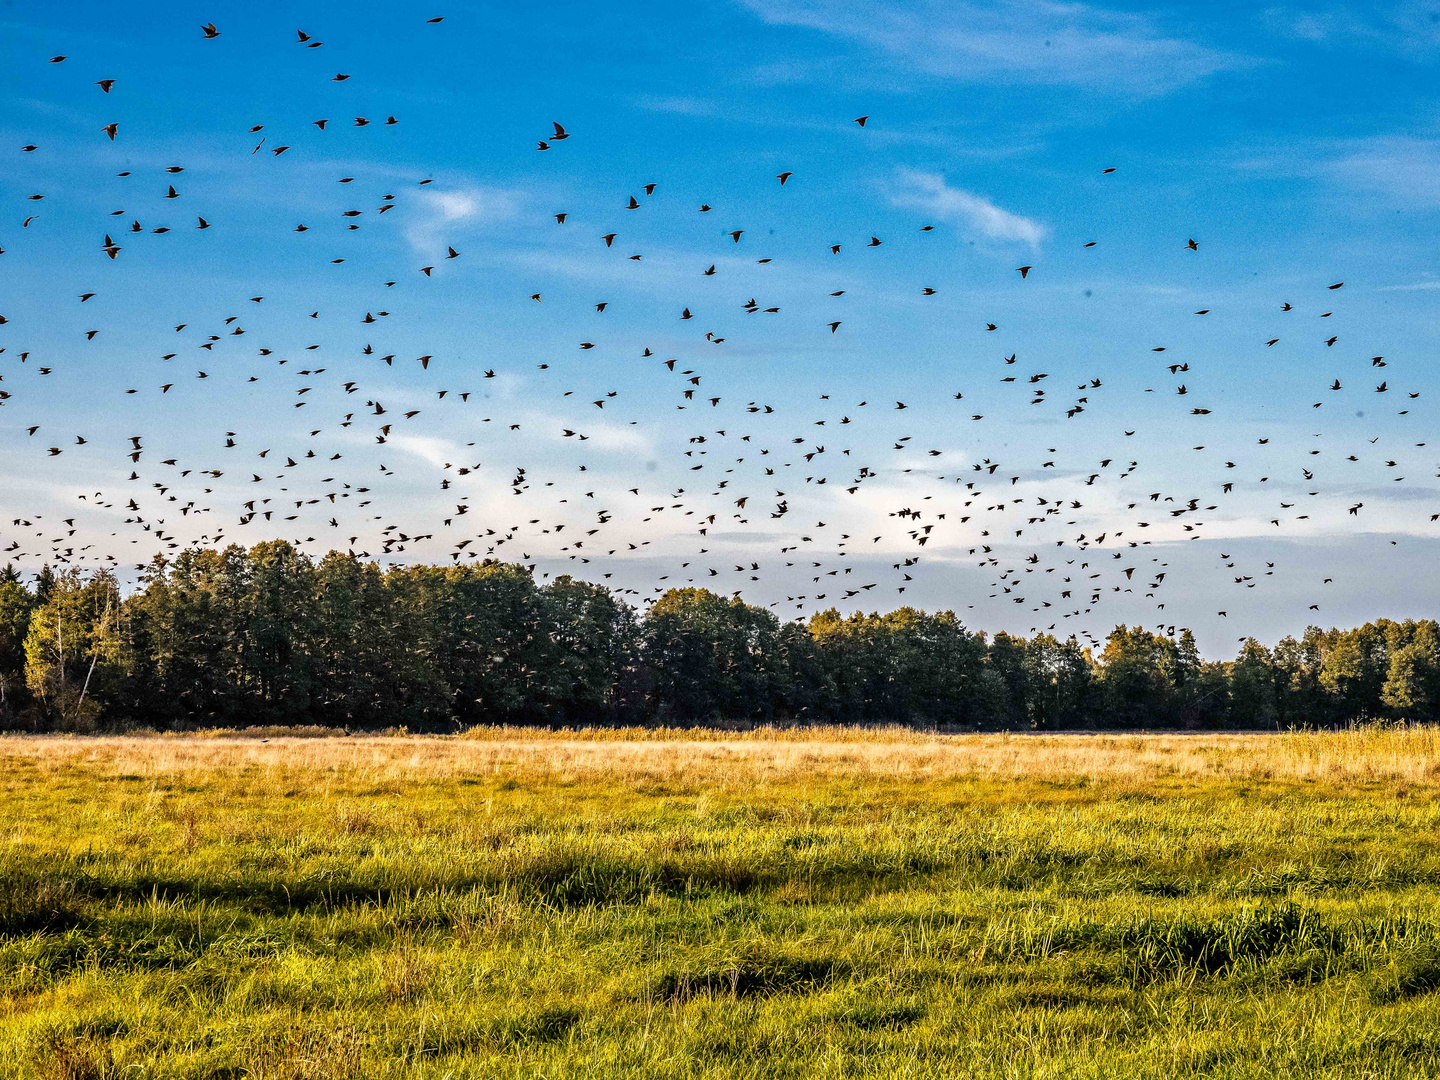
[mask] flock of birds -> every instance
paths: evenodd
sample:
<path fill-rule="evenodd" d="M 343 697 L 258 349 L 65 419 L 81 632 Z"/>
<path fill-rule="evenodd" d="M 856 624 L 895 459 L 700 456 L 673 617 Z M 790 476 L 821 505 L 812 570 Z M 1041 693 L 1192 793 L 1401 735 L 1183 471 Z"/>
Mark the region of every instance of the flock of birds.
<path fill-rule="evenodd" d="M 113 446 L 33 415 L 70 357 L 28 340 L 39 328 L 0 310 L 0 436 L 12 478 L 84 456 L 78 471 L 55 475 L 52 490 L 74 490 L 72 512 L 11 506 L 0 530 L 2 555 L 34 570 L 42 563 L 127 570 L 184 548 L 282 537 L 317 555 L 333 548 L 378 560 L 464 563 L 493 557 L 603 581 L 643 605 L 671 586 L 705 586 L 786 612 L 899 605 L 925 570 L 934 584 L 964 563 L 984 572 L 988 598 L 1021 608 L 1029 631 L 1073 633 L 1095 643 L 1117 597 L 1147 602 L 1165 633 L 1178 629 L 1165 600 L 1179 541 L 1204 538 L 1236 487 L 1271 483 L 1212 446 L 1177 490 L 1145 482 L 1139 456 L 1123 452 L 1135 429 L 1113 424 L 1105 372 L 1068 384 L 1001 345 L 993 351 L 993 400 L 1050 411 L 1055 421 L 1097 426 L 1083 446 L 1110 439 L 1122 449 L 1067 461 L 1058 446 L 998 444 L 974 390 L 917 386 L 909 401 L 823 394 L 818 404 L 750 396 L 720 359 L 733 332 L 704 327 L 714 293 L 681 308 L 656 339 L 686 332 L 685 348 L 641 347 L 630 360 L 688 430 L 661 472 L 630 457 L 643 440 L 615 433 L 653 418 L 654 404 L 629 405 L 621 387 L 581 391 L 584 370 L 557 358 L 603 347 L 606 299 L 592 301 L 597 330 L 515 370 L 387 351 L 382 344 L 392 310 L 373 305 L 342 315 L 372 339 L 340 358 L 318 361 L 324 343 L 256 345 L 250 326 L 285 280 L 230 298 L 231 314 L 172 325 L 164 383 L 125 388 L 139 431 Z M 1398 485 L 1407 476 L 1377 436 L 1347 453 L 1313 443 L 1294 477 L 1305 494 L 1273 500 L 1269 522 L 1276 536 L 1322 512 L 1360 517 L 1364 499 L 1334 500 L 1336 461 L 1383 460 Z M 665 195 L 662 183 L 645 181 L 598 213 L 617 224 L 579 236 L 592 214 L 555 209 L 544 225 L 615 263 L 643 264 L 647 251 L 631 249 L 627 223 Z M 533 414 L 517 403 L 515 416 L 481 414 L 508 399 L 485 391 L 504 375 L 551 403 L 544 438 L 579 458 L 566 476 L 515 458 Z M 179 429 L 201 424 L 204 410 L 162 413 L 183 380 L 198 381 L 227 420 L 203 458 L 151 450 Z M 180 224 L 148 224 L 118 208 L 94 226 L 93 260 L 117 269 Z M 1400 416 L 1420 391 L 1397 384 L 1384 355 L 1365 358 L 1366 374 L 1324 378 L 1307 410 L 1357 390 L 1400 400 Z M 724 277 L 734 263 L 772 264 L 755 229 L 727 220 L 694 280 Z M 26 260 L 29 239 L 47 228 L 44 190 L 0 219 L 0 259 Z M 397 189 L 360 206 L 365 181 L 338 175 L 343 233 L 355 233 L 407 203 Z M 438 283 L 466 245 L 453 236 L 433 263 L 399 266 L 374 286 L 386 297 Z M 1147 346 L 1172 384 L 1144 391 L 1174 396 L 1177 416 L 1209 416 L 1189 361 L 1170 362 L 1161 345 Z M 285 443 L 256 445 L 241 417 L 258 413 L 253 384 L 276 391 L 267 408 L 291 408 Z M 77 76 L 95 87 L 98 145 L 122 147 L 130 133 L 98 112 L 126 89 L 121 80 L 95 70 Z M 1274 301 L 1276 318 L 1332 318 L 1346 283 L 1335 280 L 1312 295 Z M 245 133 L 250 157 L 306 153 L 308 143 L 255 122 Z M 1277 559 L 1241 561 L 1217 547 L 1220 563 L 1242 595 L 1276 574 Z M 555 121 L 535 142 L 535 154 L 571 154 L 586 136 Z M 812 327 L 823 342 L 846 335 L 846 287 L 820 297 L 836 314 Z M 438 450 L 414 452 L 440 411 L 474 435 L 464 446 L 429 435 Z M 313 140 L 335 127 L 399 127 L 392 115 L 314 119 Z M 93 310 L 99 287 L 54 300 L 52 323 Z M 515 295 L 543 321 L 555 305 L 547 286 L 517 281 Z M 918 399 L 952 410 L 945 429 L 907 426 Z M 221 215 L 202 206 L 186 213 L 186 227 L 221 240 Z M 163 167 L 164 204 L 182 205 L 186 165 Z M 870 231 L 828 246 L 831 259 L 888 243 Z M 729 302 L 762 324 L 782 306 L 739 294 Z M 1006 272 L 1026 283 L 1044 275 L 1039 257 Z M 621 466 L 596 468 L 592 446 L 608 441 Z M 756 181 L 793 191 L 798 166 Z M 955 451 L 955 434 L 970 425 L 981 452 Z M 206 22 L 198 37 L 223 49 L 224 29 Z M 94 404 L 82 402 L 62 413 L 79 427 Z M 86 326 L 76 337 L 105 346 L 105 327 Z M 301 29 L 294 45 L 314 51 L 325 43 Z M 395 446 L 410 470 L 376 458 Z M 1201 255 L 1197 239 L 1176 236 L 1177 249 Z M 1004 343 L 998 320 L 973 329 Z M 401 370 L 425 392 L 395 389 Z M 1288 330 L 1255 344 L 1260 353 L 1281 343 Z M 340 266 L 350 257 L 338 251 L 313 260 Z M 699 200 L 682 212 L 723 216 Z M 19 155 L 44 154 L 38 140 L 18 147 Z M 862 140 L 869 115 L 847 121 Z M 106 416 L 128 415 L 120 403 L 104 403 Z M 917 297 L 935 297 L 935 286 L 916 285 Z M 147 183 L 128 168 L 112 176 Z M 256 366 L 236 376 L 241 354 Z M 62 54 L 48 61 L 71 77 Z M 444 16 L 424 20 L 443 34 Z"/>

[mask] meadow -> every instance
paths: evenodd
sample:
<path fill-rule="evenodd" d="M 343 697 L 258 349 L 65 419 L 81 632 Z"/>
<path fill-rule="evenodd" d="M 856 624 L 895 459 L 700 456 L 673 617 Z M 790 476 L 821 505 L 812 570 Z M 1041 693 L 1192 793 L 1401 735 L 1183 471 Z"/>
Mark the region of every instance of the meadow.
<path fill-rule="evenodd" d="M 1440 730 L 1417 728 L 1260 735 L 932 735 L 893 730 L 808 730 L 747 733 L 481 730 L 464 737 L 302 737 L 280 731 L 169 737 L 0 737 L 0 1075 L 65 1080 L 124 1078 L 585 1077 L 1417 1077 L 1440 1075 Z"/>

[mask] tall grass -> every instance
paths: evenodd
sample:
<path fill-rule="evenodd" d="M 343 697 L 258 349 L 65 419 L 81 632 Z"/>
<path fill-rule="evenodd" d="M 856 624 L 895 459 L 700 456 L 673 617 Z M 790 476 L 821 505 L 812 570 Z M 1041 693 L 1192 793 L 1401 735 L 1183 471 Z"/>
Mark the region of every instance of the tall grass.
<path fill-rule="evenodd" d="M 259 729 L 249 732 L 212 732 L 194 736 L 106 737 L 0 736 L 0 752 L 50 770 L 73 767 L 158 776 L 176 772 L 223 772 L 250 767 L 311 777 L 317 770 L 382 779 L 433 779 L 503 774 L 548 782 L 656 781 L 748 786 L 773 780 L 902 778 L 917 781 L 973 779 L 1045 780 L 1057 784 L 1127 781 L 1145 785 L 1202 778 L 1219 780 L 1429 784 L 1440 781 L 1440 727 L 1377 727 L 1328 732 L 1050 735 L 983 734 L 943 735 L 896 728 L 819 727 L 727 733 L 703 729 L 596 729 L 551 731 L 516 728 L 477 728 L 460 737 L 320 736 L 327 729 Z"/>
<path fill-rule="evenodd" d="M 828 730 L 706 738 L 508 731 L 472 738 L 0 739 L 0 1075 L 66 1078 L 447 1076 L 1412 1077 L 1440 1075 L 1440 746 L 1433 731 L 1400 730 L 1266 736 L 946 736 Z"/>

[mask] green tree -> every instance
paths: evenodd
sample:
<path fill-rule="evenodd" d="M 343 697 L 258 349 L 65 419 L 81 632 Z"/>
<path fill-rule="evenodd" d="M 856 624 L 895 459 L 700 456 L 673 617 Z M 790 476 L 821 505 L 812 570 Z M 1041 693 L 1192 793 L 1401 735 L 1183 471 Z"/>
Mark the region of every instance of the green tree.
<path fill-rule="evenodd" d="M 1251 728 L 1268 728 L 1276 726 L 1280 714 L 1276 699 L 1277 689 L 1277 668 L 1270 651 L 1254 638 L 1247 638 L 1230 670 L 1230 705 L 1232 722 L 1237 726 Z"/>
<path fill-rule="evenodd" d="M 1319 681 L 1321 661 L 1320 629 L 1311 625 L 1299 641 L 1290 635 L 1281 639 L 1270 653 L 1275 682 L 1276 724 L 1282 728 L 1316 726 L 1330 723 L 1330 703 Z"/>
<path fill-rule="evenodd" d="M 452 693 L 450 714 L 461 724 L 484 722 L 544 723 L 553 718 L 548 705 L 548 656 L 550 644 L 543 603 L 527 567 L 488 560 L 478 565 L 451 567 L 409 567 L 391 570 L 387 580 L 404 592 L 409 611 L 427 614 L 415 624 L 425 627 L 415 647 L 432 650 L 438 676 Z"/>
<path fill-rule="evenodd" d="M 38 603 L 37 599 L 20 581 L 12 566 L 7 566 L 0 581 L 0 719 L 9 718 L 23 701 L 25 686 L 25 655 L 24 646 L 32 614 Z"/>
<path fill-rule="evenodd" d="M 552 675 L 546 687 L 545 699 L 566 724 L 593 724 L 607 721 L 632 704 L 618 698 L 621 686 L 638 661 L 639 627 L 633 610 L 604 587 L 562 575 L 539 591 L 548 636 L 548 667 Z"/>
<path fill-rule="evenodd" d="M 1111 632 L 1099 660 L 1099 675 L 1104 697 L 1104 726 L 1145 727 L 1166 725 L 1175 721 L 1171 711 L 1172 673 L 1177 667 L 1177 647 L 1172 640 L 1137 627 L 1119 625 Z"/>
<path fill-rule="evenodd" d="M 1034 665 L 1030 661 L 1028 643 L 1023 639 L 1017 639 L 1002 631 L 996 634 L 989 644 L 986 660 L 989 669 L 996 676 L 1003 695 L 999 703 L 1002 711 L 995 719 L 1006 728 L 1028 728 L 1033 726 L 1032 707 L 1040 686 L 1030 686 Z"/>
<path fill-rule="evenodd" d="M 1081 647 L 1074 636 L 1062 642 L 1048 634 L 1039 634 L 1025 645 L 1026 689 L 1026 709 L 1031 729 L 1047 730 L 1092 726 L 1095 689 L 1093 667 L 1087 650 Z"/>
<path fill-rule="evenodd" d="M 55 574 L 47 563 L 43 565 L 41 570 L 37 575 L 35 590 L 35 594 L 40 603 L 44 603 L 48 601 L 57 579 Z"/>
<path fill-rule="evenodd" d="M 124 678 L 126 653 L 120 627 L 121 601 L 115 576 L 103 570 L 84 580 L 78 570 L 71 569 L 54 576 L 46 601 L 32 612 L 24 642 L 26 684 L 45 719 L 57 729 L 75 731 L 94 731 L 106 701 Z"/>
<path fill-rule="evenodd" d="M 987 670 L 984 638 L 966 631 L 953 612 L 928 613 L 907 607 L 882 615 L 857 613 L 844 619 L 834 609 L 812 616 L 808 628 L 818 647 L 831 719 L 850 721 L 874 721 L 965 726 L 993 722 L 1005 713 L 1007 688 L 1001 676 Z"/>
<path fill-rule="evenodd" d="M 1422 623 L 1405 625 L 1409 641 L 1390 652 L 1385 681 L 1381 690 L 1381 702 L 1399 719 L 1415 722 L 1433 722 L 1437 717 L 1437 707 L 1440 703 L 1440 635 L 1434 622 L 1428 620 Z"/>
<path fill-rule="evenodd" d="M 363 562 L 351 554 L 332 551 L 315 566 L 312 634 L 309 645 L 315 718 L 324 723 L 342 726 L 402 726 L 428 730 L 446 724 L 451 716 L 451 693 L 433 653 L 435 612 L 426 603 L 415 603 L 401 576 L 387 575 L 375 562 Z"/>
<path fill-rule="evenodd" d="M 264 719 L 274 723 L 305 722 L 311 717 L 312 696 L 315 690 L 313 655 L 317 598 L 313 560 L 284 541 L 264 541 L 248 550 L 245 586 L 240 594 L 239 633 L 242 667 L 247 681 L 258 688 L 258 703 Z"/>
<path fill-rule="evenodd" d="M 1321 661 L 1317 681 L 1328 697 L 1331 714 L 1342 720 L 1370 720 L 1381 713 L 1380 692 L 1386 678 L 1388 659 L 1386 652 L 1386 628 L 1383 622 L 1376 624 L 1369 623 L 1348 631 L 1332 630 L 1321 636 Z"/>
<path fill-rule="evenodd" d="M 769 611 L 698 588 L 671 589 L 658 598 L 647 613 L 642 628 L 642 651 L 653 681 L 655 701 L 660 710 L 687 721 L 711 719 L 769 719 L 789 709 L 784 693 L 786 680 L 779 663 L 779 620 Z"/>
<path fill-rule="evenodd" d="M 126 692 L 133 719 L 163 727 L 178 723 L 207 725 L 254 722 L 265 709 L 260 684 L 247 667 L 246 639 L 249 626 L 249 555 L 243 547 L 233 545 L 223 550 L 182 550 L 172 561 L 158 555 L 142 573 L 139 592 L 125 600 L 126 630 L 136 665 Z"/>

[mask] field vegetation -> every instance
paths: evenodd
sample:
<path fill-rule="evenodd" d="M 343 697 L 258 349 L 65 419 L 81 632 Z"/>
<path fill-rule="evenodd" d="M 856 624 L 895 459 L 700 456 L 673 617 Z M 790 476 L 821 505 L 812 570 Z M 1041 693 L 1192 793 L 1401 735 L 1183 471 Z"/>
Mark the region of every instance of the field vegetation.
<path fill-rule="evenodd" d="M 277 730 L 186 736 L 0 738 L 0 1075 L 47 1078 L 662 1077 L 1415 1077 L 1440 1075 L 1440 731 L 1428 727 L 1286 734 L 938 736 L 904 730 L 811 729 L 745 733 L 483 729 L 464 737 L 303 737 Z"/>

